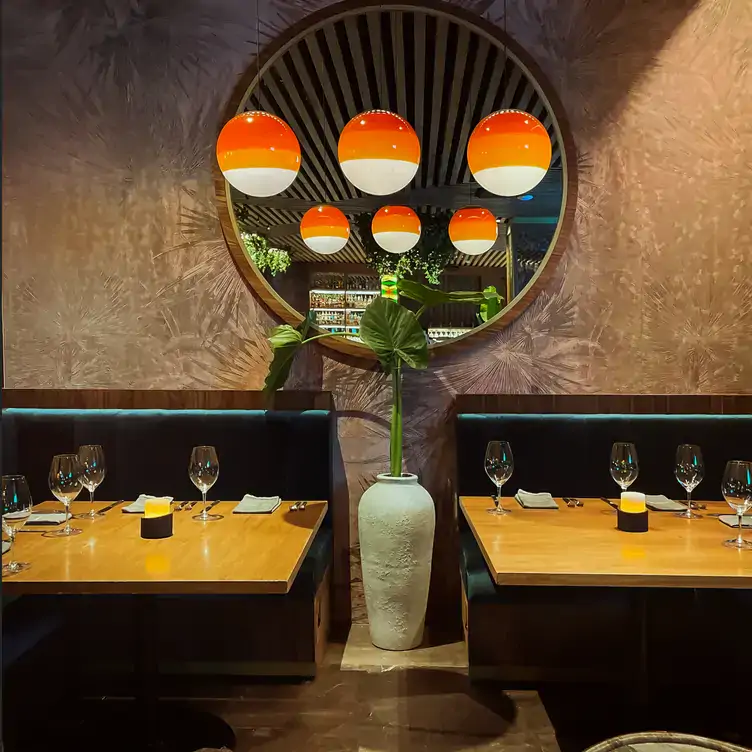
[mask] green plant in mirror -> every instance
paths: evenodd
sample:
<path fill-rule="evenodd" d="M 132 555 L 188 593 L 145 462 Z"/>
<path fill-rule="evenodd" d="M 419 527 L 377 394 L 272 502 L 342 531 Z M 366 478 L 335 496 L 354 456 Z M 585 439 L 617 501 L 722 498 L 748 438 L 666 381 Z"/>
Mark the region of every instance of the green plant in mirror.
<path fill-rule="evenodd" d="M 291 261 L 289 253 L 286 250 L 269 246 L 267 239 L 257 233 L 241 232 L 240 236 L 253 262 L 261 273 L 268 271 L 273 277 L 278 273 L 283 273 L 289 268 Z"/>
<path fill-rule="evenodd" d="M 392 378 L 392 416 L 390 430 L 390 473 L 397 478 L 402 472 L 403 447 L 402 366 L 418 369 L 426 369 L 429 359 L 427 338 L 419 319 L 425 308 L 450 302 L 483 302 L 498 294 L 485 291 L 453 292 L 447 293 L 410 280 L 399 280 L 398 285 L 399 294 L 422 304 L 418 312 L 412 312 L 396 301 L 383 297 L 378 297 L 366 307 L 360 321 L 360 337 L 363 343 L 376 354 L 383 371 Z M 263 390 L 268 394 L 282 388 L 289 376 L 294 358 L 301 347 L 316 340 L 336 336 L 348 336 L 343 332 L 330 332 L 307 336 L 314 323 L 314 312 L 309 312 L 305 319 L 296 327 L 286 324 L 275 327 L 268 337 L 273 355 Z"/>
<path fill-rule="evenodd" d="M 489 295 L 484 301 L 480 303 L 478 317 L 481 322 L 485 322 L 491 319 L 501 311 L 502 303 L 501 298 L 498 294 L 495 286 L 489 286 L 484 289 L 483 293 L 490 293 L 493 297 Z"/>

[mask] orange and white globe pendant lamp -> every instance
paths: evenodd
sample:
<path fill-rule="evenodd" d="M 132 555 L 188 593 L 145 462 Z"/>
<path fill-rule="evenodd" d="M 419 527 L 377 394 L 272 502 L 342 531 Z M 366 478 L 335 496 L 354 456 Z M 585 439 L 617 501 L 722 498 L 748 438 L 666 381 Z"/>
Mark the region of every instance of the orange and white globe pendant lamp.
<path fill-rule="evenodd" d="M 471 134 L 467 150 L 468 166 L 475 180 L 488 191 L 498 196 L 518 196 L 531 190 L 542 180 L 550 166 L 552 150 L 550 137 L 542 123 L 531 114 L 518 110 L 500 110 L 489 115 L 480 121 Z"/>
<path fill-rule="evenodd" d="M 338 144 L 338 159 L 345 177 L 357 188 L 370 195 L 390 195 L 407 186 L 412 180 L 417 172 L 420 160 L 420 144 L 414 128 L 401 116 L 385 110 L 372 110 L 360 114 L 351 119 L 341 132 Z"/>
<path fill-rule="evenodd" d="M 498 234 L 498 225 L 494 216 L 489 210 L 481 207 L 466 207 L 456 211 L 451 218 L 448 229 L 451 242 L 457 250 L 465 254 L 473 256 L 482 254 L 490 250 L 496 242 Z"/>
<path fill-rule="evenodd" d="M 301 162 L 301 152 L 299 143 L 293 131 L 285 121 L 273 114 L 261 111 L 249 111 L 237 115 L 225 124 L 218 138 L 216 150 L 219 166 L 226 180 L 235 188 L 245 194 L 256 197 L 269 197 L 280 193 L 289 188 L 297 176 Z"/>
<path fill-rule="evenodd" d="M 316 253 L 327 255 L 336 253 L 342 250 L 348 241 L 350 234 L 350 228 L 348 220 L 342 211 L 334 206 L 326 205 L 320 205 L 307 210 L 300 223 L 300 234 L 306 246 Z"/>
<path fill-rule="evenodd" d="M 384 206 L 377 211 L 372 220 L 372 232 L 375 242 L 383 249 L 394 254 L 402 254 L 412 249 L 420 239 L 421 229 L 421 223 L 416 213 L 408 207 L 402 206 Z"/>

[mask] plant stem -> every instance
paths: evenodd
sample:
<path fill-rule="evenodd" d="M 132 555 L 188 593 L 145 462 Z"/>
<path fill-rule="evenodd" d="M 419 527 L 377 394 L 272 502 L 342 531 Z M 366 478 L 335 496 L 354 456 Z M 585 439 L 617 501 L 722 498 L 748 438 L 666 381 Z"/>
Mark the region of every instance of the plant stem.
<path fill-rule="evenodd" d="M 323 338 L 337 336 L 347 336 L 351 333 L 345 332 L 331 332 L 323 334 L 314 336 L 303 341 L 301 344 L 306 344 L 312 341 Z"/>
<path fill-rule="evenodd" d="M 402 473 L 402 441 L 403 437 L 402 426 L 402 396 L 401 373 L 401 360 L 398 358 L 395 366 L 392 372 L 392 381 L 393 397 L 392 416 L 390 434 L 390 455 L 391 475 L 394 477 L 401 477 Z"/>
<path fill-rule="evenodd" d="M 420 317 L 425 310 L 426 309 L 426 305 L 422 305 L 418 310 L 415 315 L 416 315 L 416 318 L 420 319 Z"/>

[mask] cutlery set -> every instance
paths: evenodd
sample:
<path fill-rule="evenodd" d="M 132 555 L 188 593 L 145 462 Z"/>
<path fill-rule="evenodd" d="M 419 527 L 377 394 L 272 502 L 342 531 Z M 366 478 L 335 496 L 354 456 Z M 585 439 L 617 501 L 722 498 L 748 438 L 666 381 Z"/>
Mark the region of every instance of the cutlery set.
<path fill-rule="evenodd" d="M 578 499 L 571 497 L 562 497 L 564 502 L 566 503 L 568 507 L 580 507 L 584 506 L 583 502 Z"/>

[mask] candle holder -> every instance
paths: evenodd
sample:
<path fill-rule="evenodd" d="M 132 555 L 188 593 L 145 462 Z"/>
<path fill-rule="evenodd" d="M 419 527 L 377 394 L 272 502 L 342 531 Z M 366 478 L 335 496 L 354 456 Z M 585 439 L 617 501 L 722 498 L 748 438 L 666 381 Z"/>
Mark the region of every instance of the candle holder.
<path fill-rule="evenodd" d="M 173 532 L 173 513 L 154 517 L 141 517 L 140 534 L 143 539 L 164 539 L 172 536 Z"/>
<path fill-rule="evenodd" d="M 640 533 L 648 531 L 648 511 L 636 512 L 625 512 L 618 508 L 617 515 L 617 529 L 621 531 L 633 533 Z"/>

